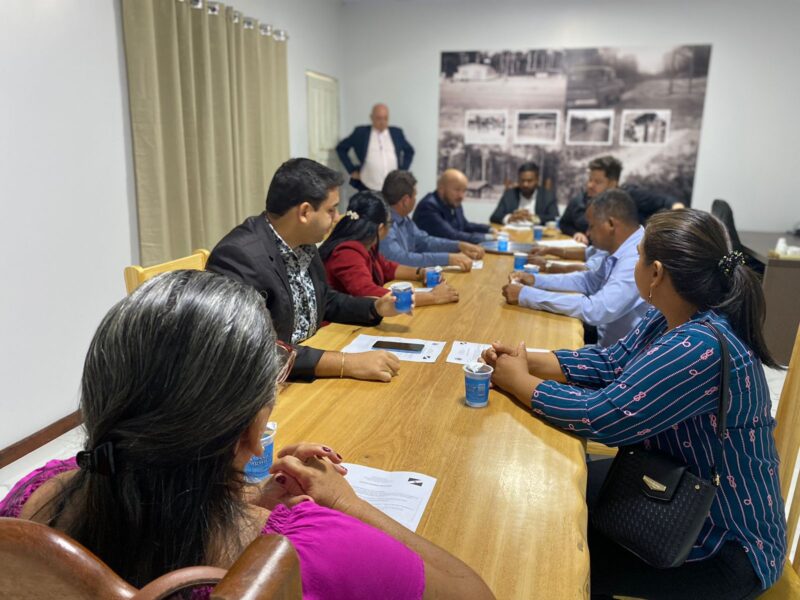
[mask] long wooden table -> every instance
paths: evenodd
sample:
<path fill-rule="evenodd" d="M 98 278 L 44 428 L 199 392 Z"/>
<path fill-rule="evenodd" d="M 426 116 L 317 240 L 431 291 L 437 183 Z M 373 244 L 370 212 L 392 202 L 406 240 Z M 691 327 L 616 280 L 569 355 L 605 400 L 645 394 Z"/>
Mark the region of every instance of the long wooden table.
<path fill-rule="evenodd" d="M 589 564 L 586 539 L 585 468 L 584 448 L 580 440 L 551 427 L 501 393 L 491 390 L 488 408 L 474 409 L 464 405 L 464 379 L 462 365 L 446 363 L 449 342 L 435 364 L 402 362 L 399 375 L 389 384 L 332 379 L 292 384 L 280 398 L 272 418 L 280 424 L 275 447 L 302 440 L 329 443 L 348 461 L 391 471 L 417 471 L 434 477 L 438 480 L 417 532 L 461 558 L 481 575 L 499 599 L 565 599 L 588 598 Z M 447 281 L 460 291 L 460 303 L 416 309 L 413 317 L 395 316 L 372 328 L 332 324 L 319 331 L 308 343 L 327 350 L 341 349 L 359 333 L 454 341 L 487 342 L 498 339 L 515 343 L 524 339 L 530 348 L 574 348 L 582 345 L 582 327 L 576 319 L 505 305 L 500 289 L 513 265 L 511 256 L 486 255 L 483 269 L 466 274 L 445 272 Z"/>

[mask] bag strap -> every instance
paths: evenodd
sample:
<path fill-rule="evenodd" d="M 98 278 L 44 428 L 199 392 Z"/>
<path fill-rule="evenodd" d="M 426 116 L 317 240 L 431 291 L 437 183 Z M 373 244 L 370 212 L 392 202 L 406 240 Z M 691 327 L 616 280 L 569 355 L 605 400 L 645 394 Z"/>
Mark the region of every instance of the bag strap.
<path fill-rule="evenodd" d="M 720 378 L 720 391 L 717 418 L 717 436 L 719 443 L 714 448 L 714 461 L 711 467 L 711 479 L 713 484 L 718 488 L 720 484 L 720 477 L 716 466 L 724 465 L 723 456 L 723 446 L 727 428 L 726 421 L 729 401 L 730 357 L 729 346 L 723 334 L 709 321 L 701 322 L 708 327 L 719 342 L 720 348 L 721 369 Z"/>

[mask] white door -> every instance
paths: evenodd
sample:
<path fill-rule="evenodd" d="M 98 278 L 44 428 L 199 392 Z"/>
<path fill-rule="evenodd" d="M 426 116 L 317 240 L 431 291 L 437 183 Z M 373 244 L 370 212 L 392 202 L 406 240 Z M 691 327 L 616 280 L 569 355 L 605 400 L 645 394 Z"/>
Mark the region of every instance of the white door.
<path fill-rule="evenodd" d="M 308 129 L 309 158 L 310 158 L 340 172 L 343 168 L 338 159 L 335 152 L 335 147 L 339 140 L 339 94 L 338 81 L 332 77 L 306 70 L 307 92 Z"/>

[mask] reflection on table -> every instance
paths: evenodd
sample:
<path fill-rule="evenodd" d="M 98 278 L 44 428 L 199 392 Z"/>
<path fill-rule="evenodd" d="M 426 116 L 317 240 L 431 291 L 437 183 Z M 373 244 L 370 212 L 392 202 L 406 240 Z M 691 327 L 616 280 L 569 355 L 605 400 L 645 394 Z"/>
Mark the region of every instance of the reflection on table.
<path fill-rule="evenodd" d="M 403 362 L 398 376 L 389 384 L 332 379 L 292 384 L 280 398 L 273 417 L 279 424 L 276 447 L 302 439 L 330 443 L 347 461 L 393 471 L 417 471 L 437 478 L 437 484 L 417 532 L 461 558 L 481 575 L 500 599 L 532 598 L 571 599 L 588 597 L 589 560 L 586 541 L 585 464 L 583 443 L 531 416 L 529 407 L 515 404 L 506 396 L 492 390 L 488 408 L 474 410 L 465 406 L 463 366 L 444 362 L 450 349 L 449 343 L 435 365 Z M 483 269 L 469 273 L 446 273 L 446 280 L 460 291 L 460 303 L 419 308 L 412 317 L 393 317 L 374 328 L 334 324 L 322 329 L 307 343 L 328 350 L 341 349 L 359 333 L 452 341 L 489 342 L 500 338 L 513 343 L 524 339 L 530 348 L 574 348 L 582 345 L 582 326 L 576 319 L 506 305 L 499 291 L 512 267 L 512 256 L 486 255 Z"/>

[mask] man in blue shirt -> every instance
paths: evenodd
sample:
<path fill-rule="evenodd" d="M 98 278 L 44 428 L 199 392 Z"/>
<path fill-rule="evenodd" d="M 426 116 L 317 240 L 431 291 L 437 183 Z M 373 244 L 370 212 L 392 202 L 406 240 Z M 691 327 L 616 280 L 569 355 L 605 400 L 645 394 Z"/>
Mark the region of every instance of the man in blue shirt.
<path fill-rule="evenodd" d="M 587 324 L 598 328 L 598 344 L 605 347 L 613 344 L 630 332 L 649 308 L 639 295 L 634 278 L 634 271 L 638 256 L 638 245 L 645 231 L 639 224 L 636 204 L 625 191 L 614 189 L 599 195 L 587 208 L 588 234 L 593 246 L 608 253 L 597 269 L 566 274 L 512 274 L 510 283 L 502 289 L 508 303 L 563 314 L 581 319 Z M 558 292 L 578 292 L 568 294 Z"/>
<path fill-rule="evenodd" d="M 414 214 L 413 220 L 419 228 L 434 236 L 478 244 L 483 241 L 494 238 L 490 233 L 490 225 L 471 223 L 465 217 L 462 205 L 468 182 L 467 176 L 455 169 L 447 169 L 439 178 L 436 191 L 430 193 L 421 200 Z"/>
<path fill-rule="evenodd" d="M 484 249 L 471 243 L 432 236 L 419 229 L 409 217 L 416 204 L 416 179 L 409 171 L 395 170 L 387 175 L 381 192 L 391 209 L 392 226 L 386 238 L 380 242 L 380 251 L 386 258 L 405 265 L 420 267 L 443 265 L 456 265 L 464 271 L 472 270 L 472 259 L 481 259 L 484 255 Z"/>

